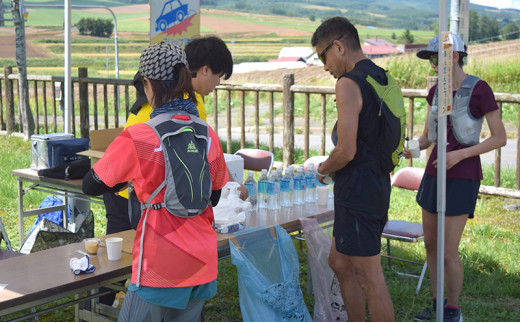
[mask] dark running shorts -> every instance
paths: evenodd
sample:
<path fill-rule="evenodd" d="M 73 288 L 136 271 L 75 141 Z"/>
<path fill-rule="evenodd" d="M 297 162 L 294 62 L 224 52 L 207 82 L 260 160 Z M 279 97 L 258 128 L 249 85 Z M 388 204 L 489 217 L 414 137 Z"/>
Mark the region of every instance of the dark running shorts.
<path fill-rule="evenodd" d="M 377 214 L 364 212 L 350 209 L 335 203 L 335 216 L 333 234 L 335 238 L 336 250 L 341 253 L 350 256 L 359 256 L 366 257 L 378 255 L 381 250 L 381 236 L 385 225 L 388 219 L 387 214 Z"/>
<path fill-rule="evenodd" d="M 465 179 L 446 179 L 446 207 L 445 216 L 457 216 L 467 214 L 469 214 L 469 218 L 473 218 L 480 185 L 480 181 Z M 422 208 L 431 213 L 437 213 L 437 177 L 425 173 L 417 194 L 416 201 Z"/>

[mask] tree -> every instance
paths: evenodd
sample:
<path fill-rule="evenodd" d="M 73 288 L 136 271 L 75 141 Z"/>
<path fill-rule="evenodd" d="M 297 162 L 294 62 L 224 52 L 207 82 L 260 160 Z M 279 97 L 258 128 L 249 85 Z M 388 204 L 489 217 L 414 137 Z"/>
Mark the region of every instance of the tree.
<path fill-rule="evenodd" d="M 485 15 L 481 17 L 479 26 L 480 32 L 480 38 L 481 40 L 490 41 L 496 38 L 500 35 L 500 29 L 497 21 L 495 20 L 490 19 L 489 17 Z"/>
<path fill-rule="evenodd" d="M 517 39 L 520 38 L 520 30 L 519 26 L 513 23 L 511 23 L 507 25 L 502 29 L 502 34 L 504 38 L 504 39 L 509 40 Z"/>
<path fill-rule="evenodd" d="M 100 19 L 86 18 L 82 18 L 75 24 L 81 34 L 89 34 L 95 36 L 103 37 L 104 36 L 108 37 L 113 33 L 114 25 L 110 19 Z"/>
<path fill-rule="evenodd" d="M 413 44 L 414 40 L 414 36 L 411 34 L 410 29 L 407 28 L 400 37 L 399 39 L 405 44 Z"/>
<path fill-rule="evenodd" d="M 29 102 L 29 94 L 27 76 L 26 44 L 25 33 L 25 27 L 24 18 L 20 11 L 20 0 L 12 0 L 12 16 L 15 27 L 16 56 L 16 60 L 18 72 L 18 82 L 19 86 L 18 99 L 18 103 L 22 119 L 20 121 L 23 125 L 24 139 L 28 141 L 33 133 L 34 135 L 35 127 L 35 123 Z"/>
<path fill-rule="evenodd" d="M 481 39 L 479 25 L 479 18 L 478 14 L 475 10 L 471 10 L 470 12 L 469 25 L 469 33 L 468 37 L 469 41 L 473 41 Z"/>
<path fill-rule="evenodd" d="M 105 19 L 104 22 L 104 31 L 108 37 L 112 34 L 114 27 L 114 26 L 113 22 L 109 19 Z"/>
<path fill-rule="evenodd" d="M 309 20 L 314 22 L 316 19 L 315 15 L 313 14 L 312 13 L 309 17 Z"/>

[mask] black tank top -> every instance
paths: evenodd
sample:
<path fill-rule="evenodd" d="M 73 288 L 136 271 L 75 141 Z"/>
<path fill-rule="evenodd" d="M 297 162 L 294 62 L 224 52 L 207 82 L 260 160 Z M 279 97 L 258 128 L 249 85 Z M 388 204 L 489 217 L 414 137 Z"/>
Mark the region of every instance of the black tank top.
<path fill-rule="evenodd" d="M 363 104 L 359 115 L 356 154 L 353 160 L 342 169 L 336 172 L 334 192 L 335 203 L 357 210 L 374 213 L 388 213 L 390 190 L 390 178 L 388 174 L 381 174 L 377 170 L 375 153 L 372 148 L 379 135 L 380 127 L 378 114 L 379 110 L 379 100 L 367 86 L 368 84 L 358 84 L 362 93 Z M 384 70 L 376 65 L 370 60 L 366 59 L 357 63 L 354 69 L 369 75 L 379 83 L 385 85 L 387 80 Z M 337 145 L 337 121 L 331 135 L 332 142 Z M 342 76 L 348 78 L 348 73 Z"/>

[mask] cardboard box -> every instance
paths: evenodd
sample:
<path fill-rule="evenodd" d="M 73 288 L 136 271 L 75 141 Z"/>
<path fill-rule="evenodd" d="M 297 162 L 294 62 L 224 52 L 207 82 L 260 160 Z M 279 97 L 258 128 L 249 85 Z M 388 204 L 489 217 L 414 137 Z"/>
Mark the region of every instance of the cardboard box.
<path fill-rule="evenodd" d="M 105 151 L 110 144 L 123 130 L 123 128 L 115 128 L 113 129 L 92 130 L 90 133 L 90 150 L 79 152 L 78 155 L 87 156 L 91 157 L 91 165 L 93 166 L 103 155 Z"/>
<path fill-rule="evenodd" d="M 242 183 L 244 182 L 244 161 L 242 157 L 237 155 L 224 153 L 225 161 L 230 173 L 233 177 L 235 182 Z"/>
<path fill-rule="evenodd" d="M 50 157 L 48 143 L 55 140 L 63 140 L 70 139 L 74 138 L 73 134 L 67 133 L 53 133 L 49 134 L 36 134 L 31 136 L 31 168 L 37 170 L 46 168 L 53 167 L 51 158 Z"/>

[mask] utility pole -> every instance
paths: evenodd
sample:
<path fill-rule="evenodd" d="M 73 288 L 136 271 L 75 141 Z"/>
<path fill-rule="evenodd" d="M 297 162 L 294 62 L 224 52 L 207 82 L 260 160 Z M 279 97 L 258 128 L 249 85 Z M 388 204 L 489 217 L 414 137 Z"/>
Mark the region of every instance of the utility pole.
<path fill-rule="evenodd" d="M 466 45 L 468 45 L 469 39 L 469 0 L 451 0 L 450 15 L 450 32 L 459 35 Z M 467 55 L 463 58 L 464 60 L 464 64 L 467 64 Z"/>
<path fill-rule="evenodd" d="M 5 26 L 4 17 L 4 11 L 3 2 L 4 1 L 0 0 L 0 26 Z"/>
<path fill-rule="evenodd" d="M 470 11 L 469 7 L 470 3 L 469 0 L 458 0 L 460 1 L 459 6 L 459 13 L 460 17 L 459 22 L 458 34 L 467 46 L 469 43 L 469 15 Z"/>
<path fill-rule="evenodd" d="M 26 44 L 25 31 L 23 0 L 12 0 L 12 14 L 16 35 L 16 58 L 18 73 L 18 81 L 19 85 L 18 102 L 22 117 L 21 123 L 23 123 L 24 140 L 29 140 L 32 134 L 34 134 L 35 126 L 33 115 L 29 103 L 29 96 L 27 76 Z"/>
<path fill-rule="evenodd" d="M 459 6 L 460 8 L 460 0 L 451 0 L 450 17 L 450 32 L 451 32 L 458 35 L 459 33 L 460 13 Z"/>
<path fill-rule="evenodd" d="M 64 68 L 64 103 L 65 103 L 63 112 L 64 118 L 64 133 L 72 133 L 71 126 L 71 109 L 72 105 L 71 90 L 72 83 L 71 85 L 71 0 L 64 0 Z"/>

